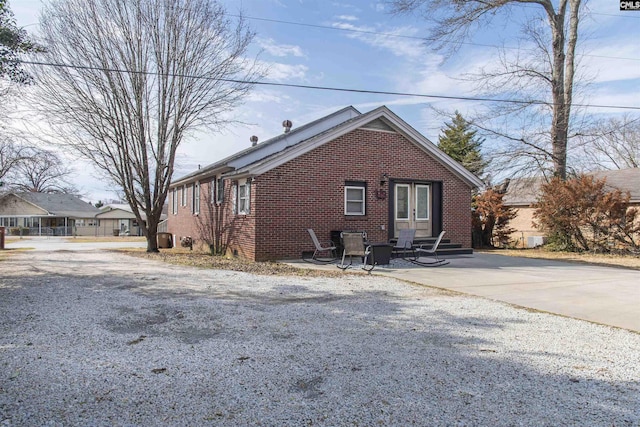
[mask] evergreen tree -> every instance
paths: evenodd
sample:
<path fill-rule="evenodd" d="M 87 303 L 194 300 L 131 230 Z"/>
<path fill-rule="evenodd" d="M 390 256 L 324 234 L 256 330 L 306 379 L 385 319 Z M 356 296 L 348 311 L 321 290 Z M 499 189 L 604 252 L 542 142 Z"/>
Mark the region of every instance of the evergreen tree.
<path fill-rule="evenodd" d="M 483 158 L 480 150 L 484 139 L 480 138 L 476 136 L 477 131 L 472 129 L 470 125 L 457 110 L 451 123 L 446 123 L 446 127 L 439 137 L 438 147 L 472 173 L 479 177 L 483 176 L 484 170 L 487 165 Z"/>
<path fill-rule="evenodd" d="M 27 84 L 31 82 L 31 76 L 28 75 L 20 65 L 18 54 L 42 52 L 43 48 L 32 42 L 28 39 L 26 31 L 18 27 L 15 21 L 13 13 L 9 8 L 8 0 L 0 0 L 0 77 L 9 79 L 14 82 L 18 83 Z"/>

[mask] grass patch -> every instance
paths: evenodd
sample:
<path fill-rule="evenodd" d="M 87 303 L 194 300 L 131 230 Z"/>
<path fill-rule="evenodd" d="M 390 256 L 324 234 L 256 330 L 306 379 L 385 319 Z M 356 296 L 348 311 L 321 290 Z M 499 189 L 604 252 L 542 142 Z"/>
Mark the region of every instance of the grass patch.
<path fill-rule="evenodd" d="M 542 247 L 533 249 L 506 249 L 484 250 L 475 250 L 477 252 L 519 257 L 543 259 L 572 262 L 628 268 L 638 270 L 640 270 L 640 257 L 631 255 L 598 254 L 588 253 L 580 253 L 556 251 L 551 251 Z"/>
<path fill-rule="evenodd" d="M 0 251 L 0 261 L 3 261 L 7 259 L 11 256 L 16 254 L 19 252 L 28 251 L 34 249 L 32 248 L 6 248 L 1 250 Z"/>
<path fill-rule="evenodd" d="M 303 277 L 344 277 L 344 274 L 359 274 L 357 273 L 345 273 L 341 271 L 332 271 L 300 268 L 285 264 L 274 262 L 256 262 L 235 258 L 216 256 L 197 251 L 190 251 L 185 248 L 174 248 L 169 250 L 165 249 L 157 253 L 149 253 L 144 249 L 128 249 L 118 249 L 117 252 L 126 254 L 132 256 L 178 265 L 201 268 L 237 271 L 250 273 L 260 275 L 302 276 Z"/>

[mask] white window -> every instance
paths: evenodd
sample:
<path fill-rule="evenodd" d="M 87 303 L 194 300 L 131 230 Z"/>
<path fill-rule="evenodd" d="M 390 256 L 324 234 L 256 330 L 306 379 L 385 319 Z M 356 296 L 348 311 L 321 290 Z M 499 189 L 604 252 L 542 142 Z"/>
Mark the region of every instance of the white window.
<path fill-rule="evenodd" d="M 13 217 L 7 217 L 3 218 L 0 218 L 0 226 L 11 227 L 17 227 L 18 223 L 17 218 Z"/>
<path fill-rule="evenodd" d="M 216 189 L 216 180 L 215 178 L 209 183 L 210 187 L 209 189 L 210 191 L 209 197 L 210 197 L 209 201 L 212 205 L 217 202 L 216 201 L 217 196 Z"/>
<path fill-rule="evenodd" d="M 216 184 L 217 191 L 217 195 L 215 199 L 218 204 L 222 203 L 224 199 L 224 179 L 220 177 L 220 178 L 217 179 Z"/>
<path fill-rule="evenodd" d="M 366 188 L 364 184 L 349 184 L 345 186 L 345 192 L 344 203 L 345 215 L 365 215 L 365 198 Z"/>
<path fill-rule="evenodd" d="M 238 213 L 237 204 L 237 200 L 238 186 L 237 182 L 233 182 L 231 189 L 231 201 L 233 214 L 237 214 Z"/>
<path fill-rule="evenodd" d="M 430 186 L 426 185 L 416 185 L 415 189 L 416 193 L 416 220 L 429 220 L 429 200 Z"/>
<path fill-rule="evenodd" d="M 409 210 L 410 202 L 409 198 L 410 192 L 410 186 L 405 184 L 397 184 L 395 188 L 395 212 L 396 220 L 409 220 Z"/>
<path fill-rule="evenodd" d="M 172 212 L 175 216 L 177 214 L 178 210 L 178 200 L 177 198 L 178 194 L 177 188 L 174 187 L 172 191 Z"/>
<path fill-rule="evenodd" d="M 200 210 L 200 183 L 196 181 L 193 185 L 192 198 L 192 206 L 191 206 L 193 215 L 194 214 L 199 214 Z"/>
<path fill-rule="evenodd" d="M 182 186 L 181 202 L 181 206 L 186 206 L 187 204 L 187 188 L 186 184 Z"/>
<path fill-rule="evenodd" d="M 238 186 L 238 213 L 243 214 L 250 214 L 250 189 L 251 183 L 246 181 Z"/>

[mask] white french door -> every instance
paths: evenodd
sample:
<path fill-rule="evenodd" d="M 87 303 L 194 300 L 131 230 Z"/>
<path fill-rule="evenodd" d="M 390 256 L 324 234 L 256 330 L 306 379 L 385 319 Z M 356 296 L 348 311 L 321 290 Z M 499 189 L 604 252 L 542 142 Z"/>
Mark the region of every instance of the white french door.
<path fill-rule="evenodd" d="M 394 205 L 394 236 L 398 236 L 399 230 L 412 228 L 416 229 L 416 237 L 429 237 L 432 235 L 431 210 L 431 186 L 427 184 L 407 183 L 397 183 L 394 190 L 395 196 Z"/>

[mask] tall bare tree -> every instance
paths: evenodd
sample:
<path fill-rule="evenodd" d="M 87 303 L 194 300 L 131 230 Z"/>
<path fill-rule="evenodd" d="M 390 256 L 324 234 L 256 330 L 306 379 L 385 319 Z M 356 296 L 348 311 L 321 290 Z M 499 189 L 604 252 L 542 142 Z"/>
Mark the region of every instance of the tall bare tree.
<path fill-rule="evenodd" d="M 15 141 L 6 135 L 0 133 L 0 191 L 8 188 L 8 184 L 7 179 L 11 177 L 17 166 L 23 157 L 23 149 L 15 143 Z"/>
<path fill-rule="evenodd" d="M 456 49 L 476 31 L 489 27 L 491 20 L 500 15 L 506 18 L 504 25 L 516 6 L 521 11 L 540 11 L 541 20 L 531 19 L 523 24 L 522 31 L 535 50 L 541 53 L 535 59 L 518 57 L 514 60 L 501 58 L 502 70 L 485 73 L 483 77 L 494 82 L 509 82 L 509 89 L 517 94 L 530 89 L 527 83 L 534 79 L 549 88 L 548 92 L 529 92 L 534 98 L 530 104 L 525 103 L 511 112 L 517 113 L 527 106 L 541 108 L 540 101 L 550 110 L 549 131 L 547 136 L 550 143 L 550 149 L 521 135 L 500 135 L 511 141 L 519 142 L 532 149 L 528 151 L 539 161 L 551 160 L 554 174 L 565 180 L 567 172 L 567 153 L 576 67 L 576 48 L 578 41 L 582 0 L 481 0 L 457 1 L 443 0 L 390 0 L 394 11 L 400 13 L 419 13 L 432 23 L 430 38 L 438 49 Z"/>
<path fill-rule="evenodd" d="M 35 148 L 24 148 L 20 161 L 16 164 L 13 176 L 13 182 L 9 185 L 17 191 L 46 193 L 63 193 L 74 194 L 78 192 L 77 188 L 68 180 L 74 172 L 60 157 L 59 155 L 51 151 Z"/>
<path fill-rule="evenodd" d="M 147 240 L 147 251 L 157 252 L 156 233 L 174 169 L 176 150 L 188 133 L 204 127 L 215 130 L 229 121 L 228 111 L 234 108 L 248 92 L 251 86 L 245 82 L 258 78 L 254 62 L 245 57 L 253 35 L 241 17 L 232 24 L 223 6 L 213 0 L 51 0 L 42 13 L 41 30 L 47 50 L 43 57 L 54 66 L 36 68 L 42 98 L 47 100 L 46 109 L 53 125 L 64 133 L 71 146 L 88 159 L 120 188 L 139 222 L 146 216 L 143 232 Z"/>

